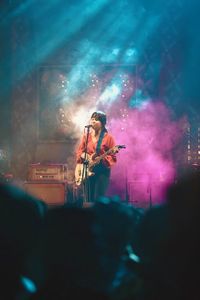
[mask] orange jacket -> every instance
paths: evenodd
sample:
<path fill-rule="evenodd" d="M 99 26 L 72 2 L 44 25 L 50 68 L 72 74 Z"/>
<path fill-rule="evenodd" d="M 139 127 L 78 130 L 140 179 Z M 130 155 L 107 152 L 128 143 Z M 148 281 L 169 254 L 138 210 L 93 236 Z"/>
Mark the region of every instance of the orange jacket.
<path fill-rule="evenodd" d="M 115 142 L 113 137 L 107 132 L 105 132 L 104 137 L 103 137 L 100 149 L 100 151 L 99 155 L 103 154 L 104 153 L 115 146 Z M 82 163 L 83 161 L 81 157 L 81 154 L 85 152 L 86 140 L 86 135 L 83 135 L 80 145 L 78 147 L 76 154 L 76 162 L 78 163 Z M 102 162 L 109 168 L 116 163 L 116 155 L 114 154 L 108 154 L 103 158 Z M 94 143 L 92 139 L 91 133 L 89 133 L 87 149 L 87 153 L 90 155 L 94 154 L 96 152 L 97 142 Z"/>

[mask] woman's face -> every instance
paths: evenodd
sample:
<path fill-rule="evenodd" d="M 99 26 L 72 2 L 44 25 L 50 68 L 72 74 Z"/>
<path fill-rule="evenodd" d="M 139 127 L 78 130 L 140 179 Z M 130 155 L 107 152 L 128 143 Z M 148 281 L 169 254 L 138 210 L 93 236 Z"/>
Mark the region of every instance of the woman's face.
<path fill-rule="evenodd" d="M 98 120 L 95 118 L 91 118 L 90 120 L 90 124 L 91 124 L 93 129 L 96 130 L 98 130 L 102 128 L 102 123 Z"/>

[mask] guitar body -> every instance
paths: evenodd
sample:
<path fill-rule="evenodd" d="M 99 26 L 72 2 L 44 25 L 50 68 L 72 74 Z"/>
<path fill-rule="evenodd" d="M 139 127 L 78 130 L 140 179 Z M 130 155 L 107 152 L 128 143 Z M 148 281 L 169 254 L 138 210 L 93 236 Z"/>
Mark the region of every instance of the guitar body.
<path fill-rule="evenodd" d="M 109 154 L 113 154 L 118 153 L 119 150 L 123 148 L 126 148 L 125 145 L 117 145 L 115 146 L 99 156 L 95 153 L 91 154 L 93 155 L 86 154 L 86 157 L 84 152 L 81 156 L 81 157 L 84 161 L 85 158 L 88 162 L 87 171 L 86 175 L 85 172 L 84 164 L 77 164 L 75 170 L 75 179 L 76 185 L 81 185 L 86 178 L 95 174 L 93 171 L 93 168 L 98 165 L 105 156 Z"/>
<path fill-rule="evenodd" d="M 87 172 L 85 175 L 84 166 L 83 164 L 77 164 L 75 170 L 75 179 L 76 185 L 81 185 L 86 178 L 93 175 L 95 174 L 92 172 L 88 169 L 87 168 Z"/>

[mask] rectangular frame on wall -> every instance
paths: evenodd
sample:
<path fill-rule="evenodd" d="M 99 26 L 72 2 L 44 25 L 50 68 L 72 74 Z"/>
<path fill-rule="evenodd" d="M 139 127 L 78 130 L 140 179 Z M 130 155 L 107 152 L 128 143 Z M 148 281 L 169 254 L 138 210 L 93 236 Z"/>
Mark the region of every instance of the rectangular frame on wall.
<path fill-rule="evenodd" d="M 74 160 L 74 150 L 77 140 L 72 134 L 72 123 L 67 119 L 66 112 L 62 111 L 63 101 L 62 85 L 62 79 L 58 75 L 66 74 L 69 70 L 69 66 L 58 65 L 54 66 L 48 65 L 41 65 L 37 71 L 37 116 L 38 114 L 37 122 L 37 143 L 35 151 L 35 156 L 32 162 L 34 163 L 49 164 L 61 163 L 62 164 L 68 164 L 70 169 L 71 167 L 68 162 Z M 63 123 L 58 121 L 61 121 L 64 113 Z"/>
<path fill-rule="evenodd" d="M 60 76 L 66 72 L 66 67 L 62 66 L 40 66 L 38 70 L 38 138 L 39 142 L 46 142 L 51 143 L 58 142 L 65 142 L 70 134 L 68 131 L 68 136 L 65 129 L 66 117 L 65 113 L 62 108 L 63 103 L 62 102 L 63 98 L 62 83 L 63 85 L 62 79 Z"/>
<path fill-rule="evenodd" d="M 112 84 L 113 80 L 121 80 L 121 84 L 123 84 L 120 74 L 121 73 L 137 76 L 137 66 L 129 64 L 125 65 L 106 65 L 91 65 L 87 66 L 81 65 L 41 65 L 38 70 L 38 114 L 39 118 L 38 125 L 38 133 L 39 141 L 52 141 L 61 142 L 74 137 L 73 132 L 75 125 L 70 117 L 70 113 L 73 113 L 73 107 L 88 105 L 88 97 L 91 97 L 91 93 L 87 93 L 93 89 L 97 98 L 96 100 L 91 98 L 91 104 L 97 105 L 96 104 L 97 99 L 108 85 Z M 137 86 L 137 80 L 134 79 L 134 85 Z"/>

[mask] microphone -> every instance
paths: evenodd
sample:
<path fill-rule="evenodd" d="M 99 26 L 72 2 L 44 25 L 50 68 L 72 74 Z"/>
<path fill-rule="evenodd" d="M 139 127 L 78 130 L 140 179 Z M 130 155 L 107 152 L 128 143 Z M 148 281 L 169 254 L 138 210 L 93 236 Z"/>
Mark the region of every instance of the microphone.
<path fill-rule="evenodd" d="M 91 128 L 93 126 L 91 125 L 86 125 L 85 128 Z"/>

